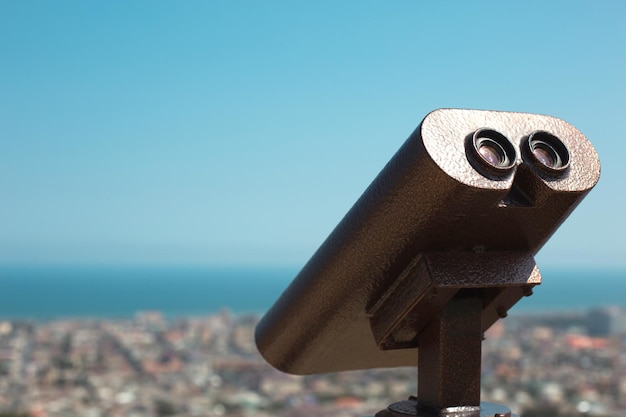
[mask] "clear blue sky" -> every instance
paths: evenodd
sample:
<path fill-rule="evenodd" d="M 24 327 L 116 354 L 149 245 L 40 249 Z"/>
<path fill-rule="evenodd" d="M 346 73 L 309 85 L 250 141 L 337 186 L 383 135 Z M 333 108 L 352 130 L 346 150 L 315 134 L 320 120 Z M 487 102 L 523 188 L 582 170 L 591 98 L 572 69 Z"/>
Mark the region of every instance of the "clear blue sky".
<path fill-rule="evenodd" d="M 0 3 L 0 263 L 131 263 L 300 265 L 305 262 L 424 116 L 437 107 L 456 107 L 544 113 L 563 118 L 578 127 L 595 145 L 602 162 L 602 180 L 538 256 L 539 265 L 626 266 L 626 200 L 624 181 L 626 177 L 626 2 L 378 2 L 302 2 L 170 1 L 58 2 L 4 1 Z"/>

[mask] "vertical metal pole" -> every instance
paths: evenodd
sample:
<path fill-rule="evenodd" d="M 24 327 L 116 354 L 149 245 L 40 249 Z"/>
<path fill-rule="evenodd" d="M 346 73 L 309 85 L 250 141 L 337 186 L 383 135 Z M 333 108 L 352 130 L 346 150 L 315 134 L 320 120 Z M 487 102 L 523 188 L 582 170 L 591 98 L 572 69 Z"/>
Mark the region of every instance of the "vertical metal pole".
<path fill-rule="evenodd" d="M 481 319 L 483 304 L 479 297 L 467 297 L 457 296 L 450 301 L 439 314 L 433 318 L 419 336 L 418 371 L 418 403 L 438 409 L 454 407 L 480 407 L 480 388 L 482 325 Z"/>

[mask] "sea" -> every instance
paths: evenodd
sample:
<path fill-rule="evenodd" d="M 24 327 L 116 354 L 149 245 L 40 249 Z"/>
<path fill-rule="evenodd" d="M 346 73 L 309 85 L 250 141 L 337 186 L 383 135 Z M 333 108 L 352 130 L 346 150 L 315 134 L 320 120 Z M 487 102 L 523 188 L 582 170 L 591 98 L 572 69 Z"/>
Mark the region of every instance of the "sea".
<path fill-rule="evenodd" d="M 236 314 L 263 314 L 279 296 L 298 272 L 297 268 L 207 267 L 175 266 L 85 266 L 0 265 L 0 319 L 52 320 L 74 318 L 130 318 L 142 311 L 159 311 L 167 318 L 176 318 L 208 315 L 228 310 Z M 614 269 L 554 269 L 542 269 L 543 281 L 531 297 L 521 299 L 509 314 L 551 312 L 570 312 L 605 306 L 626 306 L 626 270 Z"/>

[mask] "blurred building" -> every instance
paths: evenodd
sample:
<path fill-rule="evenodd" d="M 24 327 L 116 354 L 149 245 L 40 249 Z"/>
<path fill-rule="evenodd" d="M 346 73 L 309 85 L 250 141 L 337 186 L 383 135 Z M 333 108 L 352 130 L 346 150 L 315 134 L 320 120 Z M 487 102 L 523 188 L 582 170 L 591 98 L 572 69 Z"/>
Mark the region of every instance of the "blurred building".
<path fill-rule="evenodd" d="M 605 307 L 589 310 L 586 321 L 587 332 L 589 336 L 596 337 L 605 337 L 622 335 L 626 335 L 626 309 L 614 306 L 612 307 Z"/>

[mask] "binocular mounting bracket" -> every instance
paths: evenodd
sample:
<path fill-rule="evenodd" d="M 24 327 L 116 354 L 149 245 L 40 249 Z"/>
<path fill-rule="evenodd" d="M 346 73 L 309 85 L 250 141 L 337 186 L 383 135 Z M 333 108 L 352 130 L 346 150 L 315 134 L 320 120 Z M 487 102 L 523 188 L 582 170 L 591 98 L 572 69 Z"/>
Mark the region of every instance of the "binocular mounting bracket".
<path fill-rule="evenodd" d="M 491 252 L 433 252 L 421 254 L 403 272 L 394 286 L 388 289 L 368 312 L 372 329 L 379 348 L 384 350 L 413 348 L 418 347 L 418 395 L 407 400 L 393 403 L 385 410 L 378 412 L 375 417 L 514 417 L 506 406 L 480 401 L 481 344 L 485 330 L 498 319 L 506 316 L 508 310 L 522 297 L 531 295 L 533 286 L 541 283 L 541 277 L 533 258 L 528 253 L 515 251 Z"/>

